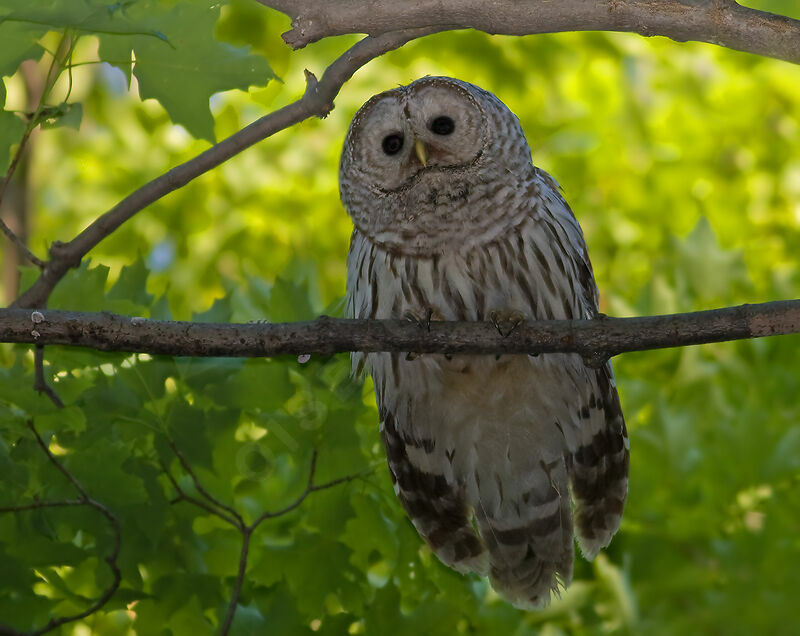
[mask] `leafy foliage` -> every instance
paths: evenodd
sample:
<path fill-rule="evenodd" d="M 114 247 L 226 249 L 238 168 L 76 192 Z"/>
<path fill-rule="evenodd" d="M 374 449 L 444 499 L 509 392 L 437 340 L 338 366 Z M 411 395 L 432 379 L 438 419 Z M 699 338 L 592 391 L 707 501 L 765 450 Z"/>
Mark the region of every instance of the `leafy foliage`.
<path fill-rule="evenodd" d="M 159 358 L 48 347 L 45 354 L 47 378 L 66 405 L 61 410 L 33 390 L 33 355 L 26 347 L 0 347 L 0 508 L 78 498 L 76 490 L 50 462 L 27 425 L 32 422 L 54 456 L 119 521 L 121 584 L 105 607 L 84 622 L 101 634 L 218 633 L 235 587 L 244 536 L 198 488 L 251 524 L 266 512 L 277 512 L 302 497 L 316 450 L 315 485 L 350 476 L 352 480 L 309 494 L 296 509 L 264 521 L 253 531 L 232 633 L 533 633 L 781 633 L 794 624 L 800 530 L 797 336 L 624 355 L 614 363 L 632 438 L 631 494 L 621 532 L 595 563 L 578 560 L 574 585 L 546 611 L 526 615 L 499 601 L 484 581 L 455 574 L 432 557 L 402 513 L 386 473 L 371 388 L 350 379 L 347 356 L 253 360 Z M 338 202 L 336 166 L 344 131 L 356 108 L 371 94 L 427 73 L 460 76 L 493 90 L 520 116 L 538 164 L 559 179 L 586 232 L 606 311 L 617 315 L 662 313 L 798 296 L 800 239 L 800 69 L 708 46 L 601 33 L 495 39 L 478 33 L 449 33 L 423 39 L 375 61 L 348 83 L 326 122 L 307 122 L 252 149 L 140 213 L 92 252 L 92 261 L 70 272 L 50 298 L 49 307 L 214 321 L 296 320 L 339 311 L 350 225 Z M 248 0 L 212 1 L 0 0 L 0 94 L 8 110 L 0 112 L 0 164 L 6 165 L 27 125 L 84 120 L 39 134 L 31 155 L 34 252 L 56 239 L 67 240 L 131 190 L 303 92 L 303 67 L 320 72 L 353 38 L 326 40 L 289 56 L 278 36 L 288 20 Z M 25 631 L 85 609 L 110 586 L 114 528 L 90 505 L 70 505 L 0 513 L 0 623 Z M 23 118 L 25 80 L 17 68 L 27 58 L 44 77 L 54 58 L 60 70 L 37 117 Z M 759 7 L 791 14 L 797 4 L 773 1 Z M 26 270 L 23 287 L 37 274 Z"/>

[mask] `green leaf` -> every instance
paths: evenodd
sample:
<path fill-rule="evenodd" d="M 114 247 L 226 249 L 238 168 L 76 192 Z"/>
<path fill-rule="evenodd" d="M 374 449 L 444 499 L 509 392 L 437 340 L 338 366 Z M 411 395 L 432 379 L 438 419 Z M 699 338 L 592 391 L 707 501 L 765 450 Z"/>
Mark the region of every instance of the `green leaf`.
<path fill-rule="evenodd" d="M 285 322 L 309 320 L 313 319 L 316 315 L 310 302 L 307 284 L 299 284 L 278 276 L 271 288 L 267 309 L 267 316 L 271 322 Z"/>
<path fill-rule="evenodd" d="M 381 515 L 377 498 L 355 493 L 350 499 L 356 514 L 347 523 L 345 530 L 339 539 L 352 550 L 351 563 L 368 574 L 371 583 L 377 587 L 383 587 L 388 581 L 397 563 L 398 549 L 396 528 L 393 522 Z"/>
<path fill-rule="evenodd" d="M 5 174 L 9 167 L 13 156 L 11 150 L 14 145 L 20 142 L 25 130 L 25 123 L 16 115 L 6 111 L 0 111 L 0 174 Z M 2 86 L 2 81 L 0 81 L 0 86 Z"/>
<path fill-rule="evenodd" d="M 277 409 L 294 394 L 295 388 L 291 383 L 286 365 L 268 360 L 251 359 L 246 361 L 241 369 L 237 372 L 229 375 L 225 381 L 213 384 L 207 388 L 208 394 L 218 404 L 244 409 L 254 409 L 265 411 Z"/>
<path fill-rule="evenodd" d="M 0 43 L 0 76 L 10 76 L 14 74 L 22 62 L 28 59 L 36 59 L 42 55 L 42 48 L 37 42 L 48 30 L 38 25 L 9 21 L 5 19 L 8 11 L 7 4 L 8 0 L 4 0 L 0 7 Z M 3 86 L 0 90 L 4 90 Z"/>
<path fill-rule="evenodd" d="M 177 403 L 171 409 L 167 424 L 170 435 L 182 454 L 186 456 L 191 462 L 212 470 L 212 455 L 206 418 L 206 414 L 201 410 L 196 409 L 185 403 Z"/>
<path fill-rule="evenodd" d="M 66 431 L 74 433 L 81 433 L 86 430 L 86 418 L 82 409 L 76 406 L 68 406 L 50 414 L 38 416 L 36 419 L 37 428 L 41 431 L 51 431 L 57 433 L 62 431 Z"/>
<path fill-rule="evenodd" d="M 150 306 L 154 297 L 146 291 L 147 278 L 149 273 L 141 256 L 140 255 L 133 264 L 124 266 L 120 272 L 119 277 L 107 294 L 107 298 L 114 300 L 128 300 L 144 307 Z"/>
<path fill-rule="evenodd" d="M 227 297 L 215 299 L 210 309 L 204 312 L 198 313 L 194 313 L 192 317 L 192 321 L 214 323 L 225 323 L 231 321 L 232 311 L 230 297 L 226 296 Z"/>
<path fill-rule="evenodd" d="M 102 311 L 106 309 L 105 287 L 109 271 L 109 267 L 102 265 L 91 267 L 91 259 L 86 258 L 78 268 L 70 270 L 54 290 L 48 302 L 48 306 L 54 309 L 67 309 L 77 311 Z"/>
<path fill-rule="evenodd" d="M 139 36 L 133 38 L 136 61 L 134 72 L 138 80 L 141 97 L 158 99 L 175 123 L 183 125 L 193 136 L 215 142 L 214 122 L 207 102 L 214 93 L 235 88 L 245 90 L 252 85 L 265 85 L 274 75 L 263 57 L 249 54 L 246 49 L 237 48 L 215 40 L 214 33 L 220 10 L 218 2 L 204 0 L 190 3 L 178 3 L 167 13 L 161 15 L 159 21 L 168 41 Z"/>
<path fill-rule="evenodd" d="M 125 468 L 125 461 L 129 454 L 129 449 L 121 443 L 98 437 L 91 442 L 91 449 L 84 449 L 81 455 L 69 455 L 64 458 L 64 462 L 79 481 L 84 484 L 94 498 L 112 506 L 117 502 L 128 504 L 143 503 L 147 501 L 147 493 L 141 478 L 130 474 Z"/>
<path fill-rule="evenodd" d="M 67 127 L 79 131 L 82 118 L 82 107 L 80 103 L 67 103 L 63 102 L 57 106 L 43 109 L 37 121 L 43 129 L 49 129 L 61 127 Z"/>

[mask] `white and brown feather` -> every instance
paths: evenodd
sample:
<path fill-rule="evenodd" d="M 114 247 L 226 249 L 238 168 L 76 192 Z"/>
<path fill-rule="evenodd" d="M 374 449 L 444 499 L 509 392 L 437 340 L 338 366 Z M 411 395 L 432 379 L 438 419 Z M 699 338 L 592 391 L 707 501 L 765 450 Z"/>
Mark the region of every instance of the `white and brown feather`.
<path fill-rule="evenodd" d="M 367 368 L 373 377 L 390 472 L 396 492 L 417 530 L 443 562 L 461 571 L 488 574 L 498 592 L 519 607 L 540 607 L 572 576 L 573 526 L 584 555 L 590 558 L 608 544 L 619 526 L 627 490 L 628 440 L 610 364 L 598 369 L 586 367 L 578 354 L 479 356 L 422 355 L 409 359 L 402 353 L 353 354 L 354 369 Z M 427 78 L 375 97 L 360 110 L 348 134 L 341 169 L 342 197 L 355 223 L 348 260 L 348 315 L 360 318 L 400 318 L 409 313 L 445 320 L 488 320 L 491 312 L 517 312 L 531 319 L 592 318 L 597 312 L 597 292 L 581 229 L 550 176 L 531 165 L 529 150 L 517 120 L 494 96 L 474 86 L 447 78 Z M 438 163 L 434 137 L 429 167 L 413 166 L 413 157 L 386 178 L 380 157 L 361 145 L 380 144 L 381 134 L 410 120 L 404 134 L 424 135 L 421 122 L 438 108 L 460 107 L 467 113 L 461 118 L 475 129 L 464 147 L 440 149 Z"/>

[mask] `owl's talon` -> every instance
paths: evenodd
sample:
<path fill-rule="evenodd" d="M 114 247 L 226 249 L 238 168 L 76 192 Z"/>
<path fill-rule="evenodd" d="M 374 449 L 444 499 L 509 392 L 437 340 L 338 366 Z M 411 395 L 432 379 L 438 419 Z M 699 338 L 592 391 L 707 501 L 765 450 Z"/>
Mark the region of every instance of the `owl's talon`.
<path fill-rule="evenodd" d="M 418 354 L 413 352 L 408 352 L 405 357 L 405 360 L 410 361 L 411 361 L 415 360 L 418 356 Z"/>
<path fill-rule="evenodd" d="M 524 322 L 525 317 L 521 312 L 515 311 L 504 313 L 506 312 L 490 311 L 489 316 L 490 320 L 497 331 L 504 339 L 512 333 Z M 511 323 L 510 329 L 504 330 L 501 323 Z"/>
<path fill-rule="evenodd" d="M 423 319 L 419 317 L 416 313 L 410 311 L 404 312 L 404 318 L 410 322 L 416 323 L 419 327 L 424 329 L 429 332 L 433 314 L 433 310 L 429 308 L 426 311 L 425 318 Z"/>
<path fill-rule="evenodd" d="M 594 369 L 600 369 L 609 361 L 609 356 L 605 352 L 599 351 L 591 352 L 587 354 L 582 354 L 583 363 L 586 367 Z"/>

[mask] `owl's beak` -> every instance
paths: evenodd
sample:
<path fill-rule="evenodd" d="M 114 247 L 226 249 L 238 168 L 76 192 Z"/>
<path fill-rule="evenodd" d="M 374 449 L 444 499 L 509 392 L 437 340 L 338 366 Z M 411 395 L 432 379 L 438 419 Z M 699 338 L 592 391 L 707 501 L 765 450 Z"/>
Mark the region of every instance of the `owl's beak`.
<path fill-rule="evenodd" d="M 422 163 L 423 167 L 427 167 L 428 154 L 428 150 L 423 141 L 417 139 L 414 143 L 414 147 L 415 153 L 420 162 Z"/>

